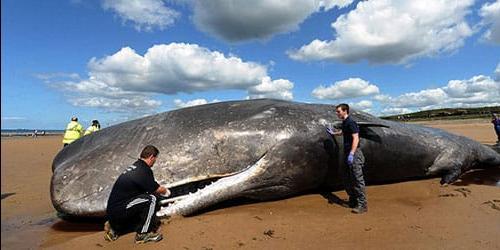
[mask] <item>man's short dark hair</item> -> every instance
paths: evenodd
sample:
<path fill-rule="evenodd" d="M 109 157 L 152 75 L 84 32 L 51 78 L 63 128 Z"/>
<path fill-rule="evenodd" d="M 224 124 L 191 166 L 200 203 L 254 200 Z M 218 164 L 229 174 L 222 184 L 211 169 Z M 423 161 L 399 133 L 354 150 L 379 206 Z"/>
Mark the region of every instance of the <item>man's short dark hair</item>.
<path fill-rule="evenodd" d="M 336 106 L 336 109 L 340 108 L 342 111 L 347 111 L 347 114 L 349 114 L 349 105 L 344 103 L 342 103 Z"/>
<path fill-rule="evenodd" d="M 140 158 L 145 159 L 149 158 L 151 155 L 155 157 L 159 154 L 159 151 L 155 146 L 151 145 L 147 145 L 142 151 L 140 155 Z"/>

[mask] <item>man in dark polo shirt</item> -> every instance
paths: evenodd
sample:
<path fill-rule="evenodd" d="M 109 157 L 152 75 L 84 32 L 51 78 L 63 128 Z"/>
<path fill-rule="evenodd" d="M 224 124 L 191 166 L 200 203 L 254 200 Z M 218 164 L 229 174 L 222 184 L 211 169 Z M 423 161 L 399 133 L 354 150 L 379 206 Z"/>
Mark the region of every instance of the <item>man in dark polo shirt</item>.
<path fill-rule="evenodd" d="M 343 135 L 344 154 L 346 165 L 346 169 L 340 169 L 340 171 L 346 191 L 349 196 L 349 205 L 352 209 L 352 212 L 358 214 L 367 212 L 367 202 L 365 192 L 365 184 L 363 175 L 364 157 L 359 145 L 360 140 L 359 133 L 359 128 L 357 124 L 349 115 L 349 106 L 346 104 L 340 104 L 336 106 L 336 114 L 342 121 L 342 131 L 336 132 L 328 131 L 334 135 Z"/>
<path fill-rule="evenodd" d="M 151 169 L 156 161 L 159 151 L 156 147 L 149 145 L 142 150 L 139 159 L 125 170 L 117 179 L 112 189 L 107 205 L 107 216 L 109 220 L 105 225 L 105 239 L 109 241 L 117 240 L 119 235 L 134 231 L 137 233 L 135 239 L 135 243 L 155 242 L 160 241 L 163 237 L 160 233 L 156 232 L 159 226 L 160 222 L 156 216 L 156 213 L 160 207 L 157 201 L 157 195 L 169 196 L 170 191 L 156 182 Z"/>

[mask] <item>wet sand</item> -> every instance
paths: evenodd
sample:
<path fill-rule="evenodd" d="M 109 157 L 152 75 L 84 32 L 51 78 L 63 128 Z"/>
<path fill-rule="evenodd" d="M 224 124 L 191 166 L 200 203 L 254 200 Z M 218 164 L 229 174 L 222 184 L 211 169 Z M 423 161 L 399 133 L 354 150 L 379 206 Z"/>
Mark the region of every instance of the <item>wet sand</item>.
<path fill-rule="evenodd" d="M 217 209 L 193 217 L 165 219 L 162 229 L 165 239 L 157 244 L 149 243 L 138 247 L 143 248 L 200 249 L 395 249 L 500 249 L 500 187 L 492 185 L 500 180 L 500 168 L 487 171 L 478 171 L 466 174 L 458 183 L 444 187 L 439 186 L 439 178 L 367 187 L 370 212 L 360 215 L 351 214 L 349 209 L 340 206 L 334 202 L 337 198 L 346 199 L 346 194 L 342 191 L 325 194 L 310 194 L 283 200 L 239 205 Z M 133 234 L 129 234 L 112 243 L 104 241 L 101 223 L 89 221 L 75 223 L 58 219 L 50 201 L 49 190 L 52 159 L 61 147 L 60 136 L 31 138 L 1 138 L 1 249 L 35 249 L 39 248 L 64 249 L 135 248 Z M 472 138 L 482 143 L 493 144 L 496 138 L 491 124 L 486 120 L 429 122 L 425 124 Z"/>

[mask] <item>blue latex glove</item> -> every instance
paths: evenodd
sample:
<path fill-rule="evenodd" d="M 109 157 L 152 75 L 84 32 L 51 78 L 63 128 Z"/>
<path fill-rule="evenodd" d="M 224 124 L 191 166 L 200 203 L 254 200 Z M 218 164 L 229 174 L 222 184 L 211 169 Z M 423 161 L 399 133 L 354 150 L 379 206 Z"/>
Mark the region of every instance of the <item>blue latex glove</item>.
<path fill-rule="evenodd" d="M 352 165 L 354 160 L 354 154 L 352 153 L 350 153 L 347 158 L 347 161 L 348 165 Z"/>
<path fill-rule="evenodd" d="M 330 127 L 326 127 L 327 134 L 328 132 L 331 136 L 332 135 L 334 134 L 334 130 L 331 128 Z"/>

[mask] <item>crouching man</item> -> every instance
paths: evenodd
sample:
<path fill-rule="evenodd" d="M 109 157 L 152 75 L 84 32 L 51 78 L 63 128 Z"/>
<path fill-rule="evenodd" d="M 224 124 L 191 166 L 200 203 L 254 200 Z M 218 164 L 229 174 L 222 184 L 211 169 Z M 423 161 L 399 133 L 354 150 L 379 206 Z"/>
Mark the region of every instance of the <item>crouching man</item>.
<path fill-rule="evenodd" d="M 156 147 L 148 144 L 142 151 L 138 160 L 129 167 L 119 176 L 114 185 L 107 203 L 107 216 L 108 220 L 105 224 L 105 240 L 112 241 L 118 239 L 119 235 L 134 231 L 136 232 L 135 243 L 155 242 L 159 241 L 164 237 L 158 232 L 160 222 L 155 213 L 161 208 L 157 199 L 157 195 L 169 196 L 170 192 L 167 188 L 159 185 L 155 180 L 151 169 L 156 161 L 159 151 Z"/>

